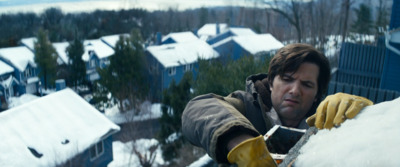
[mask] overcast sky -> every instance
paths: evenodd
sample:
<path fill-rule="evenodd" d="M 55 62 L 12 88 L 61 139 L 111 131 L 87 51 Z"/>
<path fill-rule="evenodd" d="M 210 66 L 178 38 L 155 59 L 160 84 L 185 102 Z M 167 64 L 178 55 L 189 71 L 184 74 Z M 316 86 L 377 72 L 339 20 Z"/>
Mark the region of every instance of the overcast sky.
<path fill-rule="evenodd" d="M 159 10 L 165 10 L 170 8 L 178 10 L 182 10 L 202 7 L 221 6 L 255 6 L 260 7 L 260 4 L 255 4 L 253 0 L 0 0 L 0 13 L 21 12 L 32 12 L 39 13 L 46 9 L 50 7 L 59 7 L 62 11 L 67 13 L 74 12 L 88 11 L 89 12 L 97 9 L 108 10 L 114 10 L 136 8 L 142 8 L 146 9 L 150 11 Z"/>

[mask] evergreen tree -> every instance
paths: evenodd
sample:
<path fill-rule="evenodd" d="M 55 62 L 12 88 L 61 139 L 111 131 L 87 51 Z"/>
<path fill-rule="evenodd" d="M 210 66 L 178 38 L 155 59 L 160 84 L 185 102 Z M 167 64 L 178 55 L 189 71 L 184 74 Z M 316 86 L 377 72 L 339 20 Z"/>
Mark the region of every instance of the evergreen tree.
<path fill-rule="evenodd" d="M 47 86 L 54 83 L 56 77 L 57 61 L 58 56 L 54 48 L 51 43 L 48 39 L 46 30 L 40 29 L 38 33 L 37 40 L 34 45 L 35 53 L 35 57 L 34 59 L 39 68 L 39 77 L 43 77 L 44 85 L 45 89 L 47 89 Z"/>
<path fill-rule="evenodd" d="M 175 81 L 172 81 L 168 89 L 163 92 L 162 107 L 162 115 L 159 121 L 161 125 L 161 129 L 159 133 L 159 140 L 162 145 L 163 155 L 164 159 L 168 160 L 172 160 L 174 158 L 178 156 L 178 150 L 182 145 L 183 140 L 182 136 L 179 132 L 181 131 L 181 119 L 182 113 L 187 103 L 191 97 L 191 92 L 190 92 L 192 80 L 192 73 L 187 72 L 179 83 L 180 84 L 176 84 Z M 175 135 L 178 137 L 172 141 L 169 137 Z"/>
<path fill-rule="evenodd" d="M 371 32 L 371 28 L 373 27 L 373 23 L 372 18 L 371 11 L 370 7 L 365 4 L 360 4 L 360 5 L 359 9 L 355 9 L 356 15 L 357 15 L 357 19 L 352 26 L 353 33 L 354 32 L 362 34 L 370 34 Z"/>
<path fill-rule="evenodd" d="M 219 60 L 199 60 L 199 69 L 197 78 L 193 85 L 194 92 L 194 96 L 207 93 L 213 93 L 225 96 L 232 92 L 236 90 L 245 90 L 245 80 L 249 75 L 257 73 L 267 73 L 269 60 L 270 56 L 266 54 L 260 53 L 261 54 L 256 56 L 261 58 L 259 59 L 255 60 L 254 56 L 244 56 L 236 61 L 230 60 L 227 62 L 223 62 Z"/>
<path fill-rule="evenodd" d="M 69 75 L 71 86 L 75 86 L 75 88 L 79 85 L 77 84 L 82 84 L 85 80 L 86 74 L 86 70 L 85 63 L 82 59 L 82 55 L 84 54 L 84 47 L 82 42 L 77 38 L 75 38 L 66 49 L 69 60 L 68 67 L 70 75 Z"/>
<path fill-rule="evenodd" d="M 114 55 L 111 56 L 110 61 L 110 65 L 103 69 L 97 69 L 101 77 L 99 83 L 112 93 L 112 96 L 119 100 L 119 107 L 121 111 L 126 111 L 126 110 L 134 108 L 136 112 L 139 112 L 139 106 L 141 102 L 145 99 L 148 91 L 147 84 L 147 75 L 146 64 L 144 56 L 144 51 L 142 45 L 142 39 L 139 30 L 135 29 L 131 34 L 131 39 L 121 36 L 116 45 Z M 123 103 L 127 100 L 130 103 Z"/>

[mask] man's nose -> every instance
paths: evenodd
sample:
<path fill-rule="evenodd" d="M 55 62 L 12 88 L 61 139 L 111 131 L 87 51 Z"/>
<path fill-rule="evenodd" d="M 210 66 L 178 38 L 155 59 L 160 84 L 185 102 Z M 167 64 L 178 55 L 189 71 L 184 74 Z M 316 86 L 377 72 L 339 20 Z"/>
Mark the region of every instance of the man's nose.
<path fill-rule="evenodd" d="M 299 96 L 301 92 L 301 84 L 298 82 L 294 82 L 292 85 L 290 91 L 288 92 L 294 96 Z"/>

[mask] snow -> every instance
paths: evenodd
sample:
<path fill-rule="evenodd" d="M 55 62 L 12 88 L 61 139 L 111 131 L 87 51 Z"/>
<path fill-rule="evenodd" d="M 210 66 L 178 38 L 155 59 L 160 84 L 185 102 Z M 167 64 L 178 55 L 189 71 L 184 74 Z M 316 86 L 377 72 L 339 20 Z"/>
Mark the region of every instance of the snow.
<path fill-rule="evenodd" d="M 11 87 L 13 82 L 17 82 L 18 83 L 15 78 L 11 75 L 6 79 L 1 81 L 0 80 L 0 85 L 4 88 L 9 88 Z"/>
<path fill-rule="evenodd" d="M 397 158 L 400 157 L 400 151 L 399 147 L 400 143 L 400 128 L 399 124 L 400 112 L 400 97 L 391 101 L 384 102 L 364 108 L 354 119 L 347 120 L 338 128 L 334 128 L 330 130 L 321 130 L 315 135 L 310 137 L 309 141 L 300 150 L 301 153 L 293 166 L 299 167 L 306 166 L 336 166 L 340 167 L 347 166 L 400 166 L 400 160 Z"/>
<path fill-rule="evenodd" d="M 11 108 L 22 105 L 23 104 L 24 104 L 39 98 L 40 97 L 30 94 L 24 94 L 19 97 L 11 97 L 10 99 L 10 103 L 8 107 Z"/>
<path fill-rule="evenodd" d="M 259 52 L 266 51 L 270 51 L 279 49 L 284 46 L 281 42 L 276 39 L 270 34 L 261 34 L 257 35 L 251 35 L 237 36 L 233 37 L 234 42 L 235 41 L 250 53 L 254 55 Z"/>
<path fill-rule="evenodd" d="M 217 24 L 215 23 L 210 23 L 203 25 L 197 32 L 197 37 L 198 35 L 200 39 L 204 40 L 204 41 L 217 35 L 218 35 L 216 30 Z M 221 33 L 225 32 L 228 28 L 228 25 L 225 23 L 219 23 L 220 30 L 220 34 Z"/>
<path fill-rule="evenodd" d="M 83 60 L 87 62 L 89 59 L 90 58 L 89 51 L 93 51 L 97 56 L 99 59 L 106 58 L 114 54 L 114 50 L 109 46 L 99 39 L 95 39 L 93 40 L 86 40 L 84 41 L 84 45 L 85 51 L 82 57 Z"/>
<path fill-rule="evenodd" d="M 250 53 L 254 55 L 257 53 L 264 51 L 268 51 L 277 50 L 284 46 L 281 42 L 276 39 L 270 34 L 258 34 L 254 35 L 247 35 L 235 36 L 227 38 L 216 43 L 212 45 L 213 49 L 231 41 L 234 41 L 244 49 Z"/>
<path fill-rule="evenodd" d="M 149 102 L 145 102 L 141 107 L 142 108 L 140 113 L 138 114 L 140 115 L 134 115 L 134 111 L 128 111 L 124 113 L 120 113 L 117 105 L 114 106 L 110 108 L 105 109 L 105 116 L 115 123 L 120 124 L 131 121 L 139 121 L 151 119 L 157 119 L 161 117 L 162 113 L 161 108 L 161 103 L 151 104 Z"/>
<path fill-rule="evenodd" d="M 0 61 L 0 75 L 1 75 L 13 72 L 14 70 L 13 68 L 2 61 Z"/>
<path fill-rule="evenodd" d="M 149 157 L 150 154 L 149 149 L 151 146 L 155 146 L 159 144 L 157 140 L 153 139 L 138 139 L 138 140 L 125 143 L 118 141 L 113 142 L 113 149 L 114 155 L 113 153 L 114 160 L 107 166 L 110 167 L 121 167 L 132 166 L 134 167 L 141 166 L 138 159 L 137 155 L 132 152 L 133 148 L 134 148 L 143 155 L 147 155 Z M 155 158 L 153 165 L 154 166 L 160 166 L 164 164 L 165 164 L 165 162 L 162 157 L 162 151 L 160 146 L 157 146 L 157 148 L 154 154 Z"/>
<path fill-rule="evenodd" d="M 24 104 L 15 107 L 0 113 L 0 138 L 3 140 L 0 143 L 0 166 L 38 166 L 51 166 L 62 163 L 87 149 L 93 144 L 117 132 L 120 128 L 109 120 L 97 110 L 69 88 L 51 94 L 28 102 L 21 98 L 21 101 L 25 101 Z M 43 156 L 41 158 L 37 158 L 29 151 L 28 147 L 33 148 Z M 69 144 L 61 144 L 68 139 Z"/>
<path fill-rule="evenodd" d="M 211 161 L 214 161 L 211 159 L 212 158 L 207 155 L 209 154 L 206 154 L 199 159 L 188 166 L 189 167 L 196 167 L 203 166 L 207 164 Z"/>
<path fill-rule="evenodd" d="M 211 46 L 204 41 L 199 39 L 194 41 L 189 42 L 181 43 L 166 44 L 157 46 L 149 46 L 147 49 L 165 68 L 177 66 L 185 64 L 195 63 L 198 59 L 198 58 L 209 59 L 218 57 L 219 55 Z"/>
<path fill-rule="evenodd" d="M 56 51 L 58 55 L 59 56 L 57 60 L 58 64 L 68 64 L 69 60 L 69 59 L 67 55 L 66 50 L 69 45 L 69 43 L 67 42 L 61 42 L 57 43 L 54 43 L 52 44 Z"/>
<path fill-rule="evenodd" d="M 26 47 L 24 46 L 20 46 L 18 47 L 1 48 L 0 51 L 0 56 L 9 61 L 20 71 L 24 71 L 26 68 L 28 64 L 29 64 L 34 67 L 36 67 L 36 65 L 34 61 L 34 53 Z"/>
<path fill-rule="evenodd" d="M 229 28 L 228 32 L 229 31 L 230 31 L 237 36 L 250 35 L 256 35 L 256 33 L 252 30 L 249 28 Z"/>
<path fill-rule="evenodd" d="M 129 37 L 129 34 L 118 34 L 116 35 L 110 35 L 101 37 L 100 40 L 101 40 L 108 45 L 114 48 L 120 37 L 120 36 Z"/>
<path fill-rule="evenodd" d="M 174 40 L 177 43 L 181 43 L 193 41 L 200 39 L 192 33 L 193 32 L 187 31 L 185 32 L 181 32 L 169 33 L 167 36 L 163 37 L 162 42 L 163 42 L 168 39 L 170 38 Z"/>
<path fill-rule="evenodd" d="M 35 37 L 31 37 L 29 38 L 23 38 L 21 39 L 21 43 L 27 47 L 31 50 L 34 50 L 34 44 L 37 40 L 37 38 Z"/>

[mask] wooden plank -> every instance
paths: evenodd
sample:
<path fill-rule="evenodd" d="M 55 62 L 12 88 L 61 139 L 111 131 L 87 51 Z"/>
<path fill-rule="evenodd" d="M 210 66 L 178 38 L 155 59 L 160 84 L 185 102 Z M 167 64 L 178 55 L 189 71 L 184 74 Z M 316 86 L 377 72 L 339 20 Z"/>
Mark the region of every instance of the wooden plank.
<path fill-rule="evenodd" d="M 368 99 L 369 99 L 374 102 L 376 103 L 376 99 L 377 89 L 371 89 L 369 90 Z"/>

